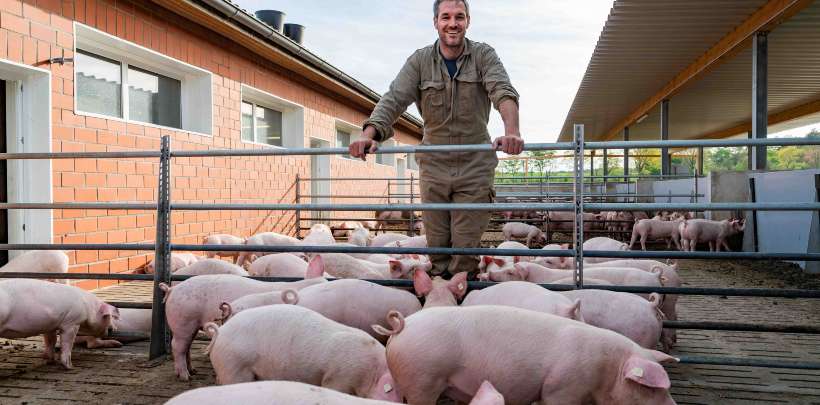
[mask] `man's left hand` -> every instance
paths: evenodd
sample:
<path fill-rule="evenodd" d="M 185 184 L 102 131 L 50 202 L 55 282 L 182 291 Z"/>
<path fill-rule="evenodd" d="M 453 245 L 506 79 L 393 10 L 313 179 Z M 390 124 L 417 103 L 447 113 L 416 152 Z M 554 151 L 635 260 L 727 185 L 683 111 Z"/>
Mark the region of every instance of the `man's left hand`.
<path fill-rule="evenodd" d="M 523 139 L 519 136 L 515 135 L 507 135 L 496 138 L 493 143 L 494 150 L 500 150 L 507 154 L 512 155 L 518 155 L 523 151 L 524 143 Z"/>

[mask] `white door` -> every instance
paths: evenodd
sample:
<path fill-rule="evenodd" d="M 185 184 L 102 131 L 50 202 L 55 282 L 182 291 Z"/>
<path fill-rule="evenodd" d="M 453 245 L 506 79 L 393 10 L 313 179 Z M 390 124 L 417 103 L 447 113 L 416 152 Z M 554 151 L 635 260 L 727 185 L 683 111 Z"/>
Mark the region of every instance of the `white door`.
<path fill-rule="evenodd" d="M 312 155 L 311 158 L 311 203 L 318 204 L 325 204 L 330 203 L 331 185 L 330 155 Z M 310 148 L 325 148 L 330 147 L 330 143 L 324 140 L 311 138 Z M 330 218 L 332 214 L 328 211 L 309 213 L 310 217 L 317 218 Z M 311 221 L 314 223 L 322 222 L 329 223 L 325 220 L 320 221 Z"/>

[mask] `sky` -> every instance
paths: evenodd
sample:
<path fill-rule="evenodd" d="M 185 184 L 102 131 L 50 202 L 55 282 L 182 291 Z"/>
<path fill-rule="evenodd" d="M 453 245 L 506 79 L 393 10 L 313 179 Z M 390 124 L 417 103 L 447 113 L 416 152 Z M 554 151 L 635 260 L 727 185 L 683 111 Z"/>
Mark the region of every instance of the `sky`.
<path fill-rule="evenodd" d="M 552 142 L 557 138 L 614 0 L 470 0 L 471 24 L 466 35 L 469 39 L 486 43 L 495 48 L 520 96 L 520 131 L 526 142 Z M 417 49 L 433 43 L 437 37 L 433 24 L 432 0 L 232 0 L 250 13 L 260 9 L 276 9 L 286 13 L 285 21 L 305 25 L 304 44 L 308 49 L 377 92 L 383 94 L 408 57 Z M 493 111 L 490 118 L 489 129 L 491 137 L 503 135 L 503 124 L 497 112 Z M 774 137 L 803 136 L 819 124 L 770 135 Z M 418 116 L 417 107 L 411 106 L 408 111 Z"/>
<path fill-rule="evenodd" d="M 470 0 L 471 24 L 467 32 L 468 39 L 487 43 L 496 50 L 520 96 L 520 130 L 526 142 L 549 142 L 556 139 L 612 5 L 613 0 Z M 306 26 L 304 45 L 316 54 L 381 94 L 385 92 L 406 60 L 415 50 L 433 43 L 437 37 L 433 24 L 432 0 L 298 0 L 233 0 L 240 6 L 251 12 L 261 9 L 276 9 L 286 13 L 285 21 Z M 503 124 L 497 112 L 493 110 L 489 126 L 491 137 L 503 136 Z M 410 112 L 419 115 L 415 106 L 410 106 Z"/>

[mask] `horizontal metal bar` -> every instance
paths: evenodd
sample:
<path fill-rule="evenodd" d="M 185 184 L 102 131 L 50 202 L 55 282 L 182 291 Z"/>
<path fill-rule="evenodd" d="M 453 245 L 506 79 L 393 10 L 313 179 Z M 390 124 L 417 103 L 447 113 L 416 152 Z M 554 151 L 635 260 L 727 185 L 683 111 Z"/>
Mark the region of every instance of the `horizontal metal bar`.
<path fill-rule="evenodd" d="M 171 151 L 171 157 L 197 157 L 220 156 L 282 156 L 305 155 L 349 155 L 349 148 L 339 147 L 331 148 L 301 148 L 228 150 L 222 149 L 191 151 Z M 407 146 L 380 146 L 374 154 L 388 154 L 411 153 L 423 154 L 428 153 L 461 152 L 491 152 L 496 151 L 491 144 L 468 144 L 466 145 L 429 145 Z M 524 145 L 524 150 L 568 150 L 572 148 L 572 144 L 568 142 L 561 143 L 530 143 Z"/>
<path fill-rule="evenodd" d="M 458 203 L 396 204 L 296 204 L 292 203 L 270 204 L 205 204 L 171 203 L 171 210 L 279 210 L 286 211 L 290 210 L 313 211 L 429 211 L 523 211 L 540 210 L 569 211 L 573 210 L 573 205 L 568 203 L 518 203 L 514 204 L 504 203 Z"/>
<path fill-rule="evenodd" d="M 157 210 L 157 203 L 69 203 L 64 203 L 0 203 L 0 209 L 94 209 L 117 210 Z"/>
<path fill-rule="evenodd" d="M 153 251 L 155 248 L 155 244 L 151 243 L 152 244 L 0 244 L 0 250 L 136 250 Z"/>
<path fill-rule="evenodd" d="M 820 370 L 820 362 L 792 361 L 786 361 L 759 359 L 737 358 L 729 357 L 676 355 L 681 364 L 694 364 L 753 367 L 770 368 L 796 369 L 807 370 Z"/>
<path fill-rule="evenodd" d="M 620 141 L 598 142 L 584 142 L 584 149 L 656 149 L 661 148 L 724 147 L 763 146 L 803 146 L 820 145 L 820 139 L 804 138 L 767 138 L 763 139 L 733 139 L 711 140 L 688 140 L 646 141 Z"/>
<path fill-rule="evenodd" d="M 569 257 L 573 255 L 572 250 L 513 249 L 479 248 L 410 248 L 388 247 L 363 247 L 341 246 L 295 246 L 273 245 L 215 245 L 171 244 L 171 251 L 237 251 L 282 253 L 280 252 L 328 253 L 413 254 L 471 255 L 514 256 L 523 256 L 540 257 L 544 256 L 559 257 Z"/>
<path fill-rule="evenodd" d="M 105 301 L 109 304 L 114 306 L 118 308 L 123 308 L 144 309 L 151 309 L 153 305 L 149 302 L 139 302 L 117 301 Z"/>
<path fill-rule="evenodd" d="M 381 178 L 377 177 L 373 178 L 361 177 L 339 177 L 327 178 L 317 177 L 313 178 L 309 177 L 307 178 L 300 178 L 300 181 L 408 181 L 411 179 L 405 178 L 393 178 L 385 177 Z M 419 180 L 417 176 L 414 180 L 414 182 L 418 182 Z"/>
<path fill-rule="evenodd" d="M 300 198 L 350 198 L 373 199 L 387 199 L 389 195 L 377 195 L 373 196 L 355 195 L 313 195 L 309 194 L 307 195 L 300 195 Z M 390 197 L 398 197 L 394 194 L 391 194 Z"/>
<path fill-rule="evenodd" d="M 636 179 L 651 179 L 655 178 L 676 179 L 685 178 L 692 179 L 694 175 L 664 175 L 666 176 L 658 175 L 606 175 L 608 176 L 599 175 L 591 176 L 585 175 L 584 179 L 607 179 L 612 178 L 621 179 L 625 178 Z M 532 180 L 538 180 L 542 179 L 546 180 L 567 178 L 565 179 L 574 179 L 574 176 L 543 176 L 511 177 L 507 176 L 505 177 L 495 177 L 496 180 L 504 179 L 511 180 L 523 180 L 527 179 Z M 705 178 L 705 176 L 696 176 L 699 178 Z"/>
<path fill-rule="evenodd" d="M 760 332 L 783 333 L 816 334 L 820 334 L 820 326 L 804 325 L 763 324 L 718 322 L 700 321 L 668 321 L 663 321 L 663 327 L 673 329 L 686 329 L 709 330 L 732 331 Z"/>
<path fill-rule="evenodd" d="M 38 153 L 0 153 L 0 160 L 13 160 L 17 159 L 32 160 L 55 159 L 99 158 L 108 158 L 112 159 L 127 158 L 160 158 L 160 151 L 122 151 L 120 152 L 60 152 Z"/>
<path fill-rule="evenodd" d="M 462 211 L 536 211 L 540 210 L 561 211 L 570 211 L 574 210 L 573 204 L 567 203 L 453 203 L 391 204 L 300 204 L 290 203 L 268 204 L 207 204 L 171 203 L 171 210 L 274 210 L 287 211 L 291 210 L 312 211 Z M 801 203 L 707 203 L 703 204 L 685 203 L 591 203 L 585 204 L 585 209 L 592 211 L 618 210 L 627 211 L 648 210 L 652 211 L 673 210 L 696 211 L 722 211 L 745 210 L 770 211 L 813 211 L 820 210 L 820 203 Z"/>
<path fill-rule="evenodd" d="M 674 251 L 614 251 L 584 250 L 584 257 L 628 258 L 651 259 L 709 259 L 732 260 L 778 260 L 783 261 L 787 260 L 804 261 L 820 261 L 820 253 L 786 253 L 774 252 L 770 253 L 758 252 L 712 252 L 698 251 L 694 252 Z"/>
<path fill-rule="evenodd" d="M 619 197 L 662 198 L 670 197 L 674 198 L 687 197 L 704 197 L 704 194 L 642 194 L 620 193 L 584 193 L 583 196 L 587 198 L 590 197 L 610 197 L 615 198 Z M 550 197 L 567 197 L 574 196 L 574 194 L 569 192 L 549 192 L 545 189 L 543 193 L 511 192 L 500 192 L 496 194 L 496 198 L 523 197 L 537 198 Z M 391 195 L 391 197 L 395 197 L 395 195 Z"/>
<path fill-rule="evenodd" d="M 640 210 L 649 211 L 670 211 L 674 210 L 687 211 L 723 211 L 744 210 L 767 211 L 811 211 L 820 210 L 820 203 L 809 202 L 771 203 L 756 203 L 737 202 L 733 203 L 588 203 L 584 204 L 585 210 L 594 211 L 636 211 Z"/>
<path fill-rule="evenodd" d="M 153 275 L 149 274 L 136 274 L 106 273 L 64 273 L 20 272 L 0 272 L 0 278 L 21 278 L 44 279 L 58 279 L 81 280 L 111 280 L 134 281 L 153 281 Z"/>

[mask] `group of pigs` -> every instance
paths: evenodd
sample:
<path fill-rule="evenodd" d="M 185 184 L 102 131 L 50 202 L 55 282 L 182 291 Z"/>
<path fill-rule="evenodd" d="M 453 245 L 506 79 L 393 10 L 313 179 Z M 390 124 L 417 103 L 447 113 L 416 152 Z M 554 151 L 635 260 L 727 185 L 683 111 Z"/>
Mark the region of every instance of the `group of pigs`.
<path fill-rule="evenodd" d="M 440 395 L 475 405 L 549 403 L 576 403 L 671 404 L 670 381 L 661 364 L 677 360 L 654 349 L 660 339 L 666 350 L 675 336 L 662 337 L 662 319 L 675 319 L 674 297 L 654 294 L 643 296 L 599 290 L 553 292 L 532 283 L 571 283 L 571 258 L 482 256 L 479 278 L 503 283 L 468 292 L 467 273 L 460 273 L 449 280 L 428 276 L 431 265 L 425 256 L 243 252 L 234 256 L 237 263 L 176 253 L 171 258 L 177 274 L 197 275 L 184 281 L 162 286 L 177 376 L 186 381 L 191 375 L 190 347 L 195 336 L 202 330 L 213 339 L 207 350 L 220 386 L 193 390 L 172 399 L 169 403 L 223 403 L 226 398 L 247 403 L 276 399 L 284 403 L 372 404 L 406 401 L 411 404 L 435 404 Z M 112 329 L 150 327 L 150 310 L 132 316 L 75 287 L 43 281 L 17 279 L 0 282 L 0 336 L 13 339 L 43 334 L 47 359 L 56 359 L 54 345 L 60 335 L 60 362 L 71 368 L 71 348 L 76 336 L 86 336 L 89 346 L 104 346 L 110 341 L 98 339 Z M 680 286 L 675 266 L 652 261 L 600 261 L 585 263 L 585 283 L 660 286 Z M 338 245 L 329 227 L 318 225 L 302 240 L 268 232 L 242 241 L 255 245 Z M 374 237 L 354 230 L 349 236 L 349 246 L 426 247 L 424 236 L 416 237 L 387 233 Z M 362 280 L 412 278 L 415 294 Z M 585 249 L 624 250 L 625 244 L 607 238 L 593 238 Z M 299 281 L 270 283 L 249 279 L 247 275 L 303 278 Z M 216 235 L 206 242 L 235 244 L 223 235 Z M 515 242 L 506 242 L 498 248 L 527 248 Z M 216 255 L 232 256 L 227 250 Z M 544 249 L 562 249 L 552 244 Z"/>
<path fill-rule="evenodd" d="M 711 251 L 730 250 L 727 240 L 732 236 L 744 232 L 745 224 L 744 220 L 734 219 L 718 221 L 697 218 L 691 213 L 684 213 L 663 211 L 650 218 L 643 212 L 606 211 L 599 214 L 585 214 L 584 225 L 586 231 L 593 227 L 592 220 L 605 221 L 607 228 L 610 232 L 625 231 L 632 225 L 632 234 L 628 248 L 632 249 L 638 240 L 642 249 L 646 250 L 646 241 L 651 240 L 666 240 L 668 249 L 674 244 L 678 250 L 695 251 L 699 243 L 707 243 Z M 541 227 L 521 222 L 507 222 L 502 228 L 505 240 L 524 239 L 529 248 L 534 243 L 546 243 L 547 238 Z M 548 212 L 549 231 L 561 230 L 572 231 L 573 212 Z M 525 215 L 518 214 L 525 219 L 532 219 Z M 511 212 L 504 216 L 512 218 Z"/>

